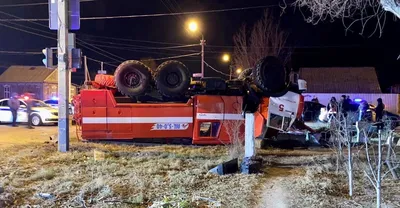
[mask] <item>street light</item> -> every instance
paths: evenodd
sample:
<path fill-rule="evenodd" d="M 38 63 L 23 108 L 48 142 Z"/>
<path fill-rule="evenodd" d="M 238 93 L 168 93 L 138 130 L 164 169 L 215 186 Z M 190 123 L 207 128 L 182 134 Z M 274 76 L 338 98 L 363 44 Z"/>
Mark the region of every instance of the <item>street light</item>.
<path fill-rule="evenodd" d="M 242 68 L 238 68 L 236 71 L 237 74 L 240 74 L 242 72 Z"/>
<path fill-rule="evenodd" d="M 201 39 L 200 41 L 201 49 L 201 78 L 204 78 L 204 47 L 206 42 L 202 33 L 200 31 L 201 35 Z M 189 20 L 188 23 L 188 30 L 193 33 L 195 33 L 200 30 L 199 27 L 199 23 L 197 21 L 193 20 Z"/>
<path fill-rule="evenodd" d="M 230 60 L 230 55 L 229 54 L 225 54 L 222 56 L 222 60 L 225 62 L 229 62 Z"/>
<path fill-rule="evenodd" d="M 198 30 L 198 26 L 197 22 L 192 21 L 190 22 L 189 23 L 188 27 L 191 32 L 196 32 Z"/>

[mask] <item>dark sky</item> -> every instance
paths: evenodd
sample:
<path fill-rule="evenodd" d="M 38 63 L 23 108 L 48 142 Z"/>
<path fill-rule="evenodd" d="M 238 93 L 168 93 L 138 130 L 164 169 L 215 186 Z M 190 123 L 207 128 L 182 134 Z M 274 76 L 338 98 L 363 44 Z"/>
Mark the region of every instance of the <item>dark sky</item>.
<path fill-rule="evenodd" d="M 78 38 L 97 46 L 104 50 L 94 49 L 90 50 L 80 46 L 88 57 L 118 65 L 118 62 L 99 54 L 110 56 L 107 52 L 114 54 L 124 60 L 150 57 L 159 58 L 197 52 L 201 46 L 174 50 L 139 49 L 137 46 L 154 47 L 160 47 L 173 46 L 166 43 L 195 44 L 199 43 L 199 37 L 188 36 L 184 29 L 185 21 L 189 18 L 194 17 L 200 19 L 202 23 L 204 36 L 207 41 L 206 52 L 206 61 L 219 70 L 228 72 L 228 66 L 220 61 L 221 52 L 232 52 L 232 37 L 243 23 L 252 24 L 257 20 L 262 17 L 263 9 L 253 9 L 244 11 L 235 11 L 203 14 L 187 16 L 173 16 L 104 20 L 81 20 L 81 30 L 75 32 Z M 381 38 L 377 32 L 373 37 L 368 38 L 369 32 L 363 36 L 359 34 L 361 28 L 353 27 L 354 31 L 346 34 L 341 19 L 333 23 L 328 21 L 315 25 L 306 23 L 298 9 L 289 7 L 281 18 L 282 28 L 290 33 L 288 46 L 293 47 L 292 65 L 296 70 L 300 67 L 347 66 L 372 66 L 376 67 L 382 87 L 386 88 L 392 84 L 400 82 L 400 74 L 399 63 L 396 59 L 399 54 L 400 21 L 394 21 L 393 14 L 387 14 L 386 24 Z M 165 13 L 174 12 L 208 10 L 267 5 L 271 5 L 272 11 L 278 16 L 281 10 L 278 6 L 279 0 L 254 0 L 250 1 L 238 0 L 139 0 L 97 0 L 93 2 L 87 2 L 81 3 L 81 17 Z M 41 52 L 42 48 L 56 46 L 56 41 L 6 27 L 0 25 L 0 51 L 36 51 Z M 48 18 L 48 9 L 46 4 L 37 6 L 9 7 L 0 7 L 0 11 L 26 18 Z M 42 65 L 42 55 L 8 55 L 0 54 L 0 65 L 5 66 L 13 64 Z M 0 22 L 2 24 L 30 31 L 41 35 L 57 37 L 55 32 L 41 26 L 24 22 L 10 23 Z M 187 65 L 192 72 L 200 72 L 200 57 L 186 57 L 178 59 Z M 34 3 L 46 2 L 46 0 L 1 0 L 0 5 Z M 78 72 L 73 75 L 73 81 L 79 84 L 82 80 L 84 73 Z M 100 64 L 89 60 L 89 67 L 92 72 L 98 71 Z M 375 28 L 376 22 L 371 21 L 367 26 L 367 33 Z M 218 76 L 210 70 L 206 68 L 206 76 Z M 116 67 L 105 65 L 106 70 L 112 72 Z M 142 40 L 161 42 L 165 44 L 148 43 Z M 37 22 L 46 26 L 49 22 Z M 9 18 L 1 13 L 0 18 Z M 124 41 L 119 39 L 128 39 L 137 41 Z M 114 48 L 104 48 L 105 44 Z M 108 37 L 116 39 L 108 39 L 100 37 Z"/>

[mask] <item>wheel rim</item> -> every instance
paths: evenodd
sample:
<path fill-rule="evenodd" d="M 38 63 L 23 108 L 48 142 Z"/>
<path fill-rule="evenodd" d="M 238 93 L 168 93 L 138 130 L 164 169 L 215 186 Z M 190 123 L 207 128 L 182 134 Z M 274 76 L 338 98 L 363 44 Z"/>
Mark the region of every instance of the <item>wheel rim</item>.
<path fill-rule="evenodd" d="M 173 87 L 177 86 L 180 82 L 180 78 L 178 74 L 176 73 L 172 73 L 168 74 L 168 75 L 166 79 L 166 81 L 168 85 Z"/>
<path fill-rule="evenodd" d="M 136 73 L 129 73 L 127 74 L 126 74 L 124 78 L 125 78 L 125 83 L 130 87 L 134 88 L 140 85 L 141 82 L 140 81 L 141 77 L 140 74 Z"/>
<path fill-rule="evenodd" d="M 36 126 L 40 124 L 40 118 L 37 116 L 33 116 L 32 119 L 32 124 Z"/>

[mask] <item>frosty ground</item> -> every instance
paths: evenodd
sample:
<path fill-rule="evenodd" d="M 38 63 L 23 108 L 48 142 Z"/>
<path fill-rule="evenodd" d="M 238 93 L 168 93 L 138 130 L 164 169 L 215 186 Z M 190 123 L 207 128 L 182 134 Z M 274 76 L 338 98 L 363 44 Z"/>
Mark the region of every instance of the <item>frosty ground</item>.
<path fill-rule="evenodd" d="M 30 131 L 22 127 L 12 128 L 1 124 L 0 147 L 2 155 L 0 162 L 0 207 L 36 206 L 41 207 L 148 207 L 156 204 L 169 203 L 173 207 L 206 207 L 212 204 L 216 207 L 356 207 L 373 207 L 374 199 L 373 189 L 361 175 L 356 178 L 355 196 L 350 200 L 347 194 L 346 174 L 335 172 L 333 151 L 328 149 L 288 150 L 270 149 L 257 151 L 264 163 L 263 173 L 254 175 L 237 174 L 224 176 L 216 176 L 207 173 L 210 168 L 229 159 L 227 146 L 187 146 L 171 145 L 145 146 L 85 143 L 72 139 L 70 153 L 57 153 L 57 145 L 50 138 L 56 134 L 56 127 L 40 127 Z M 399 183 L 388 178 L 384 184 L 384 202 L 386 207 L 398 207 L 400 199 Z M 102 153 L 99 161 L 94 159 L 100 155 L 96 153 Z M 72 127 L 71 138 L 75 135 Z"/>

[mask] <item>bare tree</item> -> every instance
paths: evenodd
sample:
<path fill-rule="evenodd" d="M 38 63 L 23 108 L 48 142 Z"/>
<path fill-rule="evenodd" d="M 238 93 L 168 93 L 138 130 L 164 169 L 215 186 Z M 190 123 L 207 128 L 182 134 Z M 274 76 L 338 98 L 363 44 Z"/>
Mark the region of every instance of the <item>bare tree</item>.
<path fill-rule="evenodd" d="M 343 113 L 339 106 L 337 114 L 330 120 L 330 127 L 331 143 L 334 150 L 336 154 L 336 174 L 343 168 L 348 177 L 349 192 L 349 196 L 352 197 L 353 195 L 353 180 L 354 176 L 353 159 L 353 145 L 359 142 L 359 136 L 354 134 L 355 130 L 354 125 L 358 126 L 357 117 L 357 113 L 349 112 Z M 345 157 L 345 149 L 342 147 L 347 147 L 347 157 Z"/>
<path fill-rule="evenodd" d="M 236 117 L 234 118 L 226 118 L 222 124 L 224 129 L 226 132 L 230 140 L 229 144 L 224 143 L 224 145 L 228 146 L 229 148 L 229 155 L 230 159 L 238 158 L 242 158 L 244 155 L 244 136 L 245 138 L 244 130 L 244 126 L 245 122 L 244 119 L 240 119 Z M 234 111 L 232 115 L 240 115 L 241 113 L 241 104 L 242 103 L 238 102 L 234 106 L 233 105 Z"/>
<path fill-rule="evenodd" d="M 341 19 L 347 31 L 356 23 L 360 23 L 361 29 L 361 34 L 364 34 L 366 25 L 371 21 L 376 21 L 375 27 L 371 34 L 371 36 L 378 31 L 382 35 L 383 30 L 386 19 L 386 12 L 391 12 L 400 19 L 400 0 L 295 0 L 293 6 L 301 8 L 305 7 L 311 12 L 310 16 L 304 16 L 306 21 L 313 24 L 317 24 L 321 21 L 328 19 L 332 21 L 336 19 Z M 283 9 L 286 9 L 284 5 Z"/>
<path fill-rule="evenodd" d="M 380 208 L 382 203 L 381 199 L 382 191 L 382 185 L 383 181 L 388 174 L 392 174 L 393 179 L 398 180 L 398 177 L 396 171 L 399 167 L 399 162 L 396 156 L 396 153 L 394 149 L 395 145 L 393 147 L 393 138 L 394 140 L 393 131 L 391 128 L 391 121 L 385 120 L 385 128 L 379 130 L 377 135 L 365 133 L 369 137 L 365 142 L 365 159 L 361 163 L 363 167 L 362 170 L 364 174 L 368 180 L 374 188 L 376 193 L 376 207 Z M 372 144 L 372 139 L 377 137 L 377 144 Z M 386 149 L 386 158 L 384 153 Z M 367 128 L 362 131 L 367 131 Z M 386 167 L 383 165 L 386 164 Z M 383 147 L 386 146 L 386 148 Z"/>
<path fill-rule="evenodd" d="M 285 49 L 286 41 L 287 43 L 288 34 L 279 27 L 280 26 L 279 21 L 275 23 L 273 15 L 269 10 L 265 10 L 263 17 L 253 25 L 249 32 L 245 24 L 239 29 L 238 33 L 235 34 L 233 38 L 234 42 L 234 47 L 233 60 L 236 67 L 246 68 L 250 68 L 256 65 L 258 61 L 266 56 L 275 56 L 280 57 L 286 64 L 290 59 L 290 50 Z"/>

